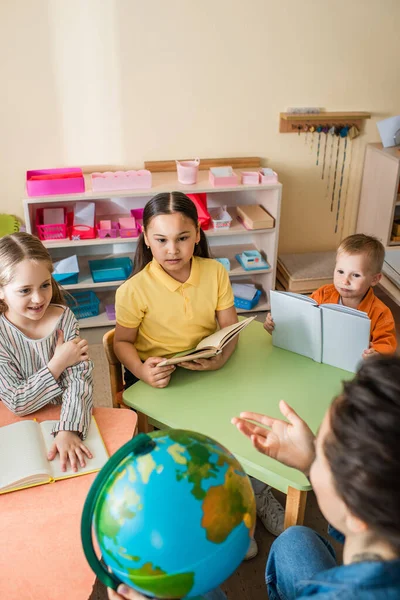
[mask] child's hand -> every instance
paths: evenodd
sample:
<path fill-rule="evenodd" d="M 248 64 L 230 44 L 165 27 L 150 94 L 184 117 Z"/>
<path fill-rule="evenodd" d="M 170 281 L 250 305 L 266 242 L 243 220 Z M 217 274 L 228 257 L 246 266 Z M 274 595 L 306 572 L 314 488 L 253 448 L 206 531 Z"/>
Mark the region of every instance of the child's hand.
<path fill-rule="evenodd" d="M 188 370 L 203 371 L 211 371 L 220 369 L 224 365 L 226 361 L 222 352 L 216 356 L 208 359 L 199 359 L 180 363 L 177 365 Z"/>
<path fill-rule="evenodd" d="M 64 333 L 59 329 L 58 334 L 57 343 L 54 354 L 48 365 L 51 371 L 51 366 L 54 366 L 56 370 L 61 372 L 65 370 L 67 367 L 72 366 L 84 360 L 88 360 L 88 342 L 84 339 L 77 337 L 74 339 L 64 343 Z"/>
<path fill-rule="evenodd" d="M 268 314 L 263 325 L 265 330 L 269 333 L 272 334 L 272 330 L 273 331 L 275 326 L 271 313 L 268 313 Z"/>
<path fill-rule="evenodd" d="M 372 343 L 370 343 L 370 347 L 363 352 L 362 357 L 365 359 L 369 357 L 380 354 L 373 348 Z"/>
<path fill-rule="evenodd" d="M 138 592 L 124 584 L 121 584 L 118 588 L 117 592 L 116 592 L 109 588 L 107 589 L 108 595 L 109 600 L 148 600 L 146 596 L 144 596 Z"/>
<path fill-rule="evenodd" d="M 166 387 L 170 381 L 171 375 L 175 369 L 175 365 L 168 365 L 160 368 L 158 364 L 166 359 L 159 357 L 149 357 L 142 365 L 139 375 L 140 380 L 144 381 L 153 387 L 162 388 Z"/>
<path fill-rule="evenodd" d="M 78 468 L 78 464 L 82 467 L 86 466 L 85 455 L 89 458 L 93 457 L 89 450 L 82 441 L 77 433 L 69 431 L 59 431 L 56 436 L 53 444 L 48 454 L 48 460 L 52 461 L 59 452 L 60 456 L 61 469 L 64 473 L 67 469 L 68 459 L 74 472 L 77 472 Z"/>

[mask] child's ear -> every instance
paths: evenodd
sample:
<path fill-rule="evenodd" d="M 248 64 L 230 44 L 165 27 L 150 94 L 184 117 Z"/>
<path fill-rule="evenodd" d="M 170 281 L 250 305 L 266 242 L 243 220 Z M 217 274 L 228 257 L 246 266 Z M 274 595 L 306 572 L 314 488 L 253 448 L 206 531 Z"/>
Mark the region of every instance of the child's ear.
<path fill-rule="evenodd" d="M 378 284 L 382 277 L 382 273 L 377 273 L 379 274 L 374 275 L 371 282 L 371 286 L 374 286 Z"/>
<path fill-rule="evenodd" d="M 144 240 L 146 246 L 149 247 L 149 244 L 148 239 L 145 232 L 143 232 Z"/>
<path fill-rule="evenodd" d="M 196 244 L 199 243 L 200 239 L 201 239 L 200 228 L 200 224 L 198 221 L 197 227 L 196 240 Z"/>

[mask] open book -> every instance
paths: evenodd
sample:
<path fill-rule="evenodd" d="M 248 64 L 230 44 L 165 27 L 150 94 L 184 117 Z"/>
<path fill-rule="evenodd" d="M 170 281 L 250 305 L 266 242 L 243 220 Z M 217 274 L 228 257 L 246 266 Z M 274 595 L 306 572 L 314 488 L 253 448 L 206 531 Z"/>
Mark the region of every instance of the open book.
<path fill-rule="evenodd" d="M 159 363 L 159 366 L 173 365 L 183 362 L 192 361 L 198 359 L 206 359 L 216 356 L 221 353 L 225 346 L 256 318 L 256 315 L 242 320 L 234 324 L 221 329 L 203 339 L 195 348 L 178 354 L 171 358 Z"/>
<path fill-rule="evenodd" d="M 94 472 L 99 471 L 107 461 L 109 457 L 94 417 L 92 417 L 89 433 L 84 442 L 90 450 L 93 455 L 92 459 L 85 457 L 86 466 L 83 468 L 78 465 L 78 471 L 74 473 L 69 463 L 65 472 L 61 471 L 60 459 L 58 453 L 53 461 L 48 461 L 47 454 L 54 441 L 54 437 L 51 433 L 53 426 L 58 422 L 50 420 L 39 423 L 34 420 L 20 421 L 0 428 L 0 494 L 48 483 L 62 479 L 74 477 Z"/>
<path fill-rule="evenodd" d="M 339 304 L 326 304 L 318 305 L 314 299 L 296 293 L 271 291 L 271 314 L 274 320 L 275 326 L 272 336 L 273 345 L 311 358 L 316 361 L 353 372 L 357 370 L 363 351 L 369 348 L 371 323 L 367 314 L 356 309 L 349 308 Z"/>

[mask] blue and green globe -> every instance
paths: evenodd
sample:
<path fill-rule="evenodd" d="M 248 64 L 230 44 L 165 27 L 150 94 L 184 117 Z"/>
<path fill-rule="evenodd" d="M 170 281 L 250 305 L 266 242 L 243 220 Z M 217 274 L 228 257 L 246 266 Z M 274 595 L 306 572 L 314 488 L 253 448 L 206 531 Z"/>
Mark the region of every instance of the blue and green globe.
<path fill-rule="evenodd" d="M 102 486 L 94 508 L 93 525 L 104 563 L 121 581 L 145 594 L 159 598 L 178 598 L 199 596 L 215 588 L 233 573 L 246 554 L 255 525 L 256 515 L 255 500 L 250 482 L 236 458 L 217 442 L 201 434 L 183 430 L 155 431 L 147 436 L 151 441 L 144 452 L 126 454 Z"/>

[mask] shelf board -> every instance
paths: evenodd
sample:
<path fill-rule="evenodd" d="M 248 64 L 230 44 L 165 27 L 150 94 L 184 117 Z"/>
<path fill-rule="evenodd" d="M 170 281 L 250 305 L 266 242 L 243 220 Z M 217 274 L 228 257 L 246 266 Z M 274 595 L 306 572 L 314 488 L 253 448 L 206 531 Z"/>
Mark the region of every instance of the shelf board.
<path fill-rule="evenodd" d="M 116 322 L 115 320 L 109 320 L 105 311 L 96 316 L 83 319 L 79 319 L 79 325 L 80 329 L 86 328 L 105 327 L 109 326 L 110 328 L 115 326 Z"/>
<path fill-rule="evenodd" d="M 72 248 L 80 246 L 96 246 L 122 244 L 137 243 L 139 237 L 125 238 L 118 238 L 99 238 L 83 240 L 72 240 L 68 239 L 43 241 L 43 245 L 50 250 L 54 248 Z M 204 232 L 208 238 L 232 236 L 251 234 L 251 235 L 258 234 L 271 233 L 275 232 L 276 228 L 248 230 L 235 217 L 235 207 L 228 207 L 228 210 L 233 218 L 230 228 L 226 229 L 209 229 Z"/>
<path fill-rule="evenodd" d="M 91 188 L 91 178 L 90 174 L 85 174 L 85 186 L 86 190 L 84 193 L 56 195 L 37 197 L 25 197 L 24 200 L 27 204 L 39 204 L 65 202 L 73 202 L 81 200 L 87 201 L 101 199 L 107 199 L 129 197 L 146 197 L 150 198 L 159 193 L 170 193 L 172 190 L 187 193 L 200 193 L 233 192 L 253 190 L 255 191 L 270 190 L 277 190 L 281 188 L 281 183 L 248 185 L 243 185 L 239 183 L 235 186 L 217 187 L 212 186 L 209 180 L 209 175 L 208 171 L 199 171 L 197 184 L 187 185 L 179 183 L 177 179 L 177 172 L 170 172 L 152 173 L 152 187 L 148 189 L 121 190 L 117 191 L 99 192 L 93 192 Z M 250 170 L 248 169 L 235 169 L 240 182 L 241 172 Z"/>
<path fill-rule="evenodd" d="M 305 125 L 338 126 L 347 124 L 357 126 L 360 130 L 363 120 L 371 118 L 371 113 L 365 112 L 330 112 L 322 111 L 319 113 L 280 113 L 279 129 L 280 133 L 297 133 L 303 130 Z"/>

